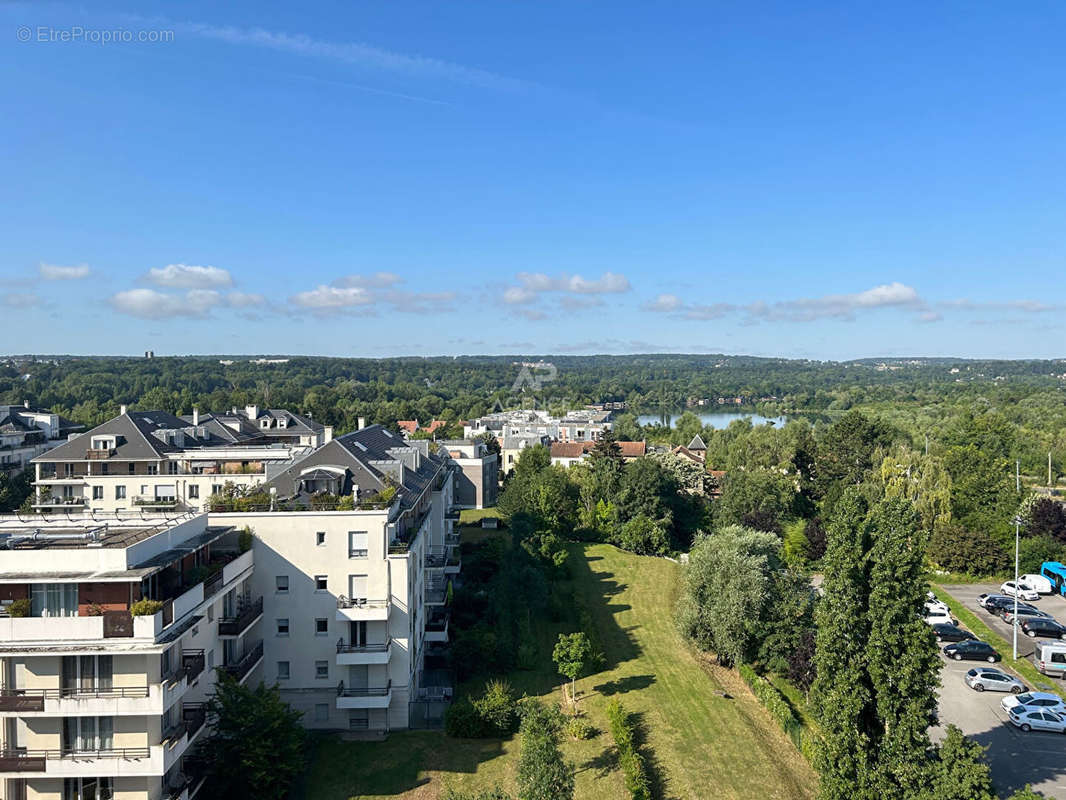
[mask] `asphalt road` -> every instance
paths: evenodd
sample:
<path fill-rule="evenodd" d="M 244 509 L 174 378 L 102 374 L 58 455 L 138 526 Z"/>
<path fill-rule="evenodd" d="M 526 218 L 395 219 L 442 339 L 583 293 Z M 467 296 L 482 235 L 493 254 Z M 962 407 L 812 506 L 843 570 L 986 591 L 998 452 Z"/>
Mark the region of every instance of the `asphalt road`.
<path fill-rule="evenodd" d="M 1000 702 L 1005 695 L 999 692 L 975 692 L 964 683 L 966 671 L 977 666 L 991 666 L 984 662 L 968 661 L 956 662 L 945 659 L 942 671 L 939 709 L 940 725 L 930 731 L 935 741 L 942 738 L 945 725 L 955 724 L 970 738 L 988 748 L 987 755 L 996 787 L 1002 797 L 1029 783 L 1046 797 L 1066 800 L 1066 736 L 1043 732 L 1024 733 L 1010 724 Z M 945 586 L 954 598 L 961 602 L 987 625 L 1010 642 L 1013 628 L 978 606 L 976 600 L 980 593 L 998 591 L 998 586 L 976 584 Z M 1044 596 L 1034 605 L 1052 614 L 1066 625 L 1066 599 L 1054 596 Z M 1032 641 L 1019 631 L 1019 656 L 1028 656 L 1034 651 Z M 1045 677 L 1046 686 L 1062 689 L 1057 680 Z"/>

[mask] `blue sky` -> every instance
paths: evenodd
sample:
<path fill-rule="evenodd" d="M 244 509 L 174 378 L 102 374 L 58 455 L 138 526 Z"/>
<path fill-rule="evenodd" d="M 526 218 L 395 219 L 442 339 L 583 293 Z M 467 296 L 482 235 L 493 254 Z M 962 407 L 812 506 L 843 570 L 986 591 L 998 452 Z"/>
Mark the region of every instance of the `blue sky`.
<path fill-rule="evenodd" d="M 4 351 L 63 353 L 301 353 L 354 356 L 481 353 L 718 352 L 821 358 L 879 356 L 1064 357 L 1066 231 L 1065 5 L 1059 2 L 895 4 L 491 2 L 154 3 L 95 0 L 91 5 L 0 3 L 0 101 L 6 123 L 0 130 L 0 308 L 7 323 Z"/>

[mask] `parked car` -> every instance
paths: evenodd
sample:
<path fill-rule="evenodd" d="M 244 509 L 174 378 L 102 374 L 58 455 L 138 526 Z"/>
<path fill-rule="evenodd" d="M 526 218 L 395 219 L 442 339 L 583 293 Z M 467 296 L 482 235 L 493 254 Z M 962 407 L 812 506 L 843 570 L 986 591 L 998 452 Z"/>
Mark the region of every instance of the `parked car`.
<path fill-rule="evenodd" d="M 1066 626 L 1053 619 L 1045 617 L 1029 617 L 1020 620 L 1020 628 L 1026 635 L 1032 638 L 1040 638 L 1040 637 L 1061 639 L 1066 637 Z"/>
<path fill-rule="evenodd" d="M 929 601 L 927 600 L 924 605 L 924 611 L 926 616 L 927 616 L 937 613 L 945 615 L 950 615 L 950 609 L 944 602 L 937 600 Z"/>
<path fill-rule="evenodd" d="M 1054 591 L 1054 587 L 1050 579 L 1040 574 L 1024 574 L 1019 577 L 1020 582 L 1028 585 L 1041 594 L 1050 594 Z"/>
<path fill-rule="evenodd" d="M 1027 604 L 1023 604 L 1019 603 L 1017 613 L 1020 620 L 1028 618 L 1040 618 L 1053 619 L 1052 615 Z M 1013 604 L 1001 610 L 999 615 L 1003 620 L 1009 624 L 1013 624 L 1015 610 Z"/>
<path fill-rule="evenodd" d="M 1058 641 L 1050 641 L 1038 640 L 1032 657 L 1034 665 L 1042 674 L 1061 677 L 1066 676 L 1066 643 Z"/>
<path fill-rule="evenodd" d="M 1066 717 L 1049 711 L 1030 710 L 1021 707 L 1013 709 L 1007 714 L 1012 724 L 1024 731 L 1040 730 L 1066 734 Z"/>
<path fill-rule="evenodd" d="M 947 623 L 937 623 L 932 626 L 938 642 L 956 642 L 974 639 L 974 634 L 953 624 Z"/>
<path fill-rule="evenodd" d="M 957 620 L 952 617 L 948 614 L 935 611 L 927 614 L 922 618 L 928 625 L 945 624 L 949 624 L 953 625 L 957 624 Z"/>
<path fill-rule="evenodd" d="M 1039 600 L 1040 596 L 1038 592 L 1029 585 L 1019 580 L 1017 584 L 1013 581 L 1007 581 L 1000 585 L 1000 592 L 1005 595 L 1012 597 L 1016 596 L 1020 599 L 1028 601 L 1034 601 Z"/>
<path fill-rule="evenodd" d="M 1066 713 L 1066 704 L 1060 696 L 1047 692 L 1027 692 L 1021 694 L 1013 695 L 1003 698 L 1001 705 L 1004 710 L 1009 712 L 1013 707 L 1024 706 L 1031 710 L 1044 710 L 1059 714 Z"/>
<path fill-rule="evenodd" d="M 942 650 L 946 656 L 955 660 L 983 660 L 994 663 L 1001 658 L 997 651 L 989 644 L 980 640 L 970 639 L 946 645 Z"/>
<path fill-rule="evenodd" d="M 986 611 L 991 614 L 996 614 L 1008 605 L 1012 607 L 1015 601 L 1014 597 L 1008 597 L 1005 595 L 996 594 L 992 595 L 988 595 L 981 604 Z"/>
<path fill-rule="evenodd" d="M 1026 686 L 1019 680 L 1012 675 L 1008 674 L 997 668 L 973 668 L 966 673 L 965 682 L 976 691 L 981 692 L 985 690 L 1007 692 L 1018 694 L 1026 691 Z"/>
<path fill-rule="evenodd" d="M 986 605 L 989 599 L 1003 596 L 996 593 L 980 593 L 977 598 L 978 605 L 982 607 L 982 608 L 986 608 Z"/>

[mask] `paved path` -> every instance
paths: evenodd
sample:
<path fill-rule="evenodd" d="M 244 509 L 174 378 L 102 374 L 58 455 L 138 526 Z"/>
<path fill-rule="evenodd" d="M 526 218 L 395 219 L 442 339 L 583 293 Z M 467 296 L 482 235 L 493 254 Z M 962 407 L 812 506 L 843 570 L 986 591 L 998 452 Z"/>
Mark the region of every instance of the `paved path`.
<path fill-rule="evenodd" d="M 1010 724 L 999 703 L 1005 694 L 997 692 L 975 692 L 964 683 L 964 676 L 967 670 L 976 666 L 990 666 L 982 662 L 943 660 L 939 709 L 940 725 L 931 731 L 934 741 L 943 738 L 943 726 L 954 723 L 970 738 L 988 748 L 987 756 L 999 795 L 1005 796 L 1028 783 L 1047 797 L 1066 800 L 1066 736 L 1041 732 L 1023 733 Z M 980 608 L 975 600 L 979 594 L 998 590 L 998 586 L 975 584 L 944 587 L 987 625 L 1010 642 L 1011 626 Z M 1054 614 L 1059 621 L 1066 621 L 1066 599 L 1045 596 L 1033 605 Z M 1032 642 L 1019 631 L 1019 656 L 1029 656 L 1033 651 Z M 1058 681 L 1048 678 L 1047 683 L 1061 689 Z"/>

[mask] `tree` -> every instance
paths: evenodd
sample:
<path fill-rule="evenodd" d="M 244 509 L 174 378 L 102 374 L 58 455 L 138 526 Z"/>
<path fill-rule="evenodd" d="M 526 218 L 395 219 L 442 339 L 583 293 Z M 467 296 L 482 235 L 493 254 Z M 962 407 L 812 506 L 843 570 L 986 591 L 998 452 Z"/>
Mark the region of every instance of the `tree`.
<path fill-rule="evenodd" d="M 1014 792 L 1007 800 L 1046 800 L 1045 796 L 1031 789 L 1031 785 L 1027 784 L 1025 787 Z"/>
<path fill-rule="evenodd" d="M 33 493 L 33 482 L 34 472 L 32 467 L 13 473 L 0 473 L 0 512 L 12 512 L 20 509 Z"/>
<path fill-rule="evenodd" d="M 1048 497 L 1035 498 L 1030 506 L 1027 518 L 1026 535 L 1030 536 L 1049 535 L 1061 541 L 1066 541 L 1066 511 L 1061 503 Z"/>
<path fill-rule="evenodd" d="M 669 549 L 670 539 L 664 524 L 660 521 L 649 518 L 643 514 L 639 514 L 621 526 L 613 540 L 616 545 L 622 549 L 641 555 L 665 555 Z"/>
<path fill-rule="evenodd" d="M 816 493 L 825 500 L 827 509 L 832 507 L 845 488 L 861 483 L 872 469 L 876 451 L 889 447 L 894 435 L 892 429 L 885 423 L 878 420 L 872 420 L 857 411 L 850 411 L 829 426 L 818 446 L 815 462 L 813 480 Z"/>
<path fill-rule="evenodd" d="M 213 728 L 207 738 L 203 750 L 207 759 L 207 773 L 214 797 L 254 797 L 266 800 L 281 800 L 287 796 L 294 779 L 302 773 L 306 765 L 305 730 L 300 723 L 301 713 L 293 711 L 281 700 L 279 688 L 261 683 L 254 689 L 240 684 L 224 672 L 219 670 L 214 692 L 207 705 L 207 713 Z"/>
<path fill-rule="evenodd" d="M 620 487 L 620 483 L 624 465 L 621 448 L 611 430 L 605 430 L 590 452 L 588 461 L 594 484 L 597 499 L 605 499 L 609 500 L 616 495 Z"/>
<path fill-rule="evenodd" d="M 501 447 L 499 441 L 492 433 L 486 432 L 475 436 L 474 435 L 473 440 L 485 444 L 489 452 L 496 455 L 498 460 L 501 458 Z"/>
<path fill-rule="evenodd" d="M 1008 565 L 1008 555 L 1001 544 L 983 531 L 970 530 L 957 523 L 946 522 L 937 526 L 931 538 L 928 553 L 931 560 L 936 564 L 946 570 L 980 576 L 996 575 L 1002 572 Z"/>
<path fill-rule="evenodd" d="M 655 519 L 667 519 L 669 512 L 667 498 L 676 493 L 677 488 L 672 478 L 656 460 L 644 457 L 636 459 L 625 465 L 620 479 L 617 502 L 620 518 L 624 522 L 642 514 L 647 517 Z"/>
<path fill-rule="evenodd" d="M 949 724 L 944 741 L 939 746 L 928 774 L 928 788 L 914 796 L 919 800 L 996 800 L 992 785 L 990 770 L 984 758 L 986 748 L 966 738 L 958 727 Z"/>
<path fill-rule="evenodd" d="M 796 495 L 793 483 L 787 476 L 769 470 L 756 468 L 749 470 L 736 470 L 728 472 L 723 480 L 721 497 L 718 502 L 717 517 L 722 525 L 735 525 L 740 524 L 759 529 L 780 532 L 782 523 L 792 514 Z"/>
<path fill-rule="evenodd" d="M 1056 561 L 1063 562 L 1066 558 L 1066 545 L 1057 539 L 1044 535 L 1040 536 L 1022 538 L 1019 543 L 1019 574 L 1032 574 L 1039 573 L 1041 564 L 1046 561 Z M 1006 559 L 1009 563 L 1009 555 Z"/>
<path fill-rule="evenodd" d="M 780 542 L 776 535 L 732 525 L 712 535 L 699 537 L 689 555 L 689 562 L 683 571 L 683 585 L 676 616 L 680 630 L 701 649 L 713 651 L 723 663 L 730 664 L 749 659 L 756 645 L 756 634 L 764 622 L 767 609 L 772 600 L 770 575 L 781 567 Z"/>
<path fill-rule="evenodd" d="M 560 634 L 553 651 L 553 659 L 557 666 L 559 673 L 571 679 L 571 701 L 576 703 L 576 679 L 584 673 L 597 658 L 591 640 L 586 632 L 578 632 L 571 634 Z"/>
<path fill-rule="evenodd" d="M 517 778 L 519 800 L 572 800 L 574 792 L 574 766 L 564 761 L 558 746 L 558 733 L 559 723 L 558 714 L 553 714 L 540 704 L 535 701 L 527 705 L 520 729 L 521 747 Z"/>

